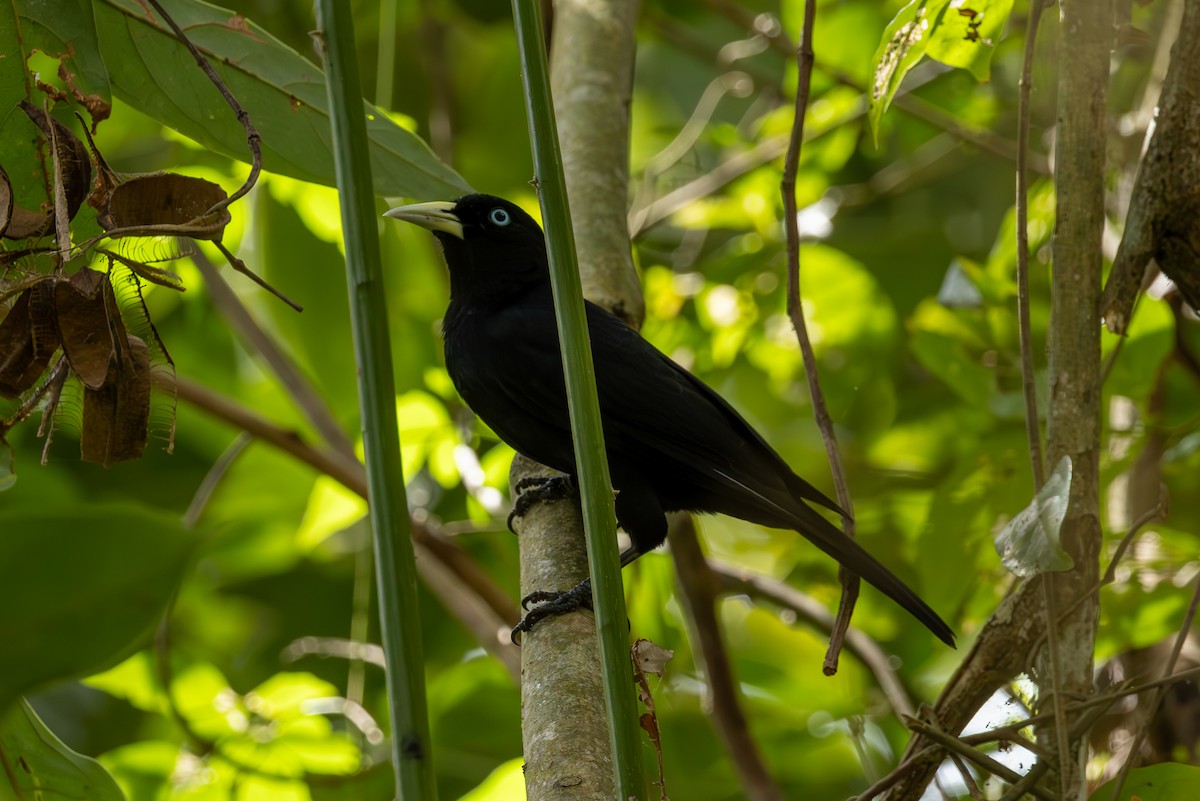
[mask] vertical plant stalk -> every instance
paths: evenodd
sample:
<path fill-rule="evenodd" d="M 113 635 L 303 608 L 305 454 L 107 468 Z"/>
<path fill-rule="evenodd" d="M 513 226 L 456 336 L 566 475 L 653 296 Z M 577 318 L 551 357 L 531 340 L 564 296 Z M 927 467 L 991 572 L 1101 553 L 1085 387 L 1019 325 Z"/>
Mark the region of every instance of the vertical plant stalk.
<path fill-rule="evenodd" d="M 617 796 L 622 799 L 644 798 L 645 788 L 641 758 L 640 730 L 634 694 L 623 589 L 615 541 L 615 522 L 612 489 L 604 447 L 594 372 L 559 147 L 539 9 L 535 0 L 513 0 L 512 6 L 521 61 L 527 115 L 549 255 L 552 288 L 562 353 L 593 595 L 596 625 L 600 641 L 600 658 L 608 716 Z"/>
<path fill-rule="evenodd" d="M 1015 208 L 1016 212 L 1018 311 L 1018 326 L 1026 429 L 1035 493 L 1040 492 L 1045 481 L 1045 469 L 1041 439 L 1032 348 L 1030 309 L 1028 236 L 1028 171 L 1029 110 L 1033 63 L 1038 26 L 1044 5 L 1043 0 L 1033 0 L 1029 10 L 1018 98 L 1018 141 Z M 1064 703 L 1058 682 L 1060 671 L 1056 646 L 1047 651 L 1049 659 L 1051 692 L 1055 717 L 1056 746 L 1060 755 L 1069 751 Z M 1044 611 L 1049 643 L 1058 643 L 1058 612 L 1051 579 L 1047 573 L 1039 577 L 1045 601 Z"/>
<path fill-rule="evenodd" d="M 1015 203 L 1017 243 L 1018 325 L 1027 437 L 1036 493 L 1046 481 L 1037 402 L 1030 317 L 1028 236 L 1028 177 L 1030 113 L 1030 98 L 1036 37 L 1042 11 L 1045 6 L 1044 0 L 1032 0 L 1029 11 L 1018 97 L 1018 132 Z"/>
<path fill-rule="evenodd" d="M 411 540 L 397 420 L 389 334 L 363 105 L 350 6 L 337 0 L 318 0 L 319 42 L 325 59 L 335 161 L 347 258 L 347 275 L 359 384 L 371 523 L 373 531 L 382 641 L 387 664 L 386 677 L 391 724 L 391 749 L 397 796 L 404 801 L 437 801 L 437 791 L 431 753 L 415 562 Z"/>
<path fill-rule="evenodd" d="M 1044 683 L 1051 677 L 1055 693 L 1084 698 L 1094 692 L 1092 672 L 1098 601 L 1089 591 L 1099 579 L 1100 520 L 1099 515 L 1099 468 L 1101 397 L 1099 308 L 1102 262 L 1101 240 L 1104 223 L 1105 112 L 1114 16 L 1111 2 L 1096 3 L 1091 0 L 1061 0 L 1062 37 L 1059 46 L 1057 153 L 1055 168 L 1057 204 L 1049 345 L 1049 405 L 1047 419 L 1047 456 L 1050 464 L 1069 454 L 1073 463 L 1073 476 L 1061 533 L 1062 545 L 1075 563 L 1071 571 L 1047 574 L 1047 611 L 1065 607 L 1086 593 L 1088 599 L 1058 624 L 1057 637 L 1050 639 L 1035 665 Z M 1081 762 L 1085 754 L 1076 740 L 1064 754 L 1056 747 L 1063 799 L 1078 797 L 1085 782 Z M 1057 732 L 1070 722 L 1057 720 L 1038 729 L 1038 740 L 1052 744 L 1066 739 Z"/>
<path fill-rule="evenodd" d="M 814 413 L 829 459 L 839 504 L 847 513 L 842 519 L 843 530 L 848 537 L 854 537 L 853 505 L 835 433 L 820 386 L 815 356 L 805 322 L 799 287 L 799 235 L 795 189 L 799 158 L 803 140 L 805 112 L 808 104 L 814 59 L 812 37 L 815 15 L 815 0 L 806 0 L 804 22 L 796 53 L 799 73 L 793 125 L 781 184 L 787 245 L 788 282 L 787 287 L 787 310 L 796 332 L 802 355 Z M 844 569 L 839 569 L 843 591 L 823 667 L 826 676 L 836 674 L 838 661 L 859 591 L 860 579 Z"/>

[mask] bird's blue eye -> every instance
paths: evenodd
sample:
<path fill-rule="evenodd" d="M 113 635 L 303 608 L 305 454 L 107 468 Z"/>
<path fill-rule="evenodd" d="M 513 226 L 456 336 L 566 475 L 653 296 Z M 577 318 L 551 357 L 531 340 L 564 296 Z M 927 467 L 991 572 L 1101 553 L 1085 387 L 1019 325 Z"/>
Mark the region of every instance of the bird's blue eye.
<path fill-rule="evenodd" d="M 498 226 L 507 226 L 511 221 L 511 217 L 509 213 L 502 208 L 494 208 L 489 212 L 488 219 L 494 224 Z"/>

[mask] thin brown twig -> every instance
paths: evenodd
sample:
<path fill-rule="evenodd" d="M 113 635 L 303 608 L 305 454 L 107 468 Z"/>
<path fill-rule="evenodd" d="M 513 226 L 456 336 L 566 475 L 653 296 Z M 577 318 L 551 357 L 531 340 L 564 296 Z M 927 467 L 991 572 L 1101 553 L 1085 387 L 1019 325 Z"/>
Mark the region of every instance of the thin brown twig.
<path fill-rule="evenodd" d="M 1068 711 L 1073 714 L 1098 708 L 1102 711 L 1122 697 L 1133 695 L 1180 681 L 1200 677 L 1200 667 L 1195 667 L 1154 680 L 1139 684 L 1127 682 L 1112 691 L 1083 700 L 1072 702 L 1068 705 Z M 959 738 L 969 744 L 978 744 L 1007 738 L 1012 734 L 1026 728 L 1046 722 L 1053 718 L 1053 713 L 1041 713 L 1006 725 Z M 1023 747 L 1029 747 L 1026 743 L 1022 742 Z"/>
<path fill-rule="evenodd" d="M 914 757 L 920 757 L 920 759 L 915 758 L 902 760 L 893 770 L 872 784 L 860 794 L 851 799 L 851 801 L 870 801 L 894 785 L 909 773 L 913 771 L 920 762 L 927 757 L 942 750 L 936 746 L 930 745 L 914 753 Z"/>
<path fill-rule="evenodd" d="M 959 772 L 963 780 L 969 794 L 974 801 L 984 801 L 983 797 L 977 784 L 968 767 L 961 756 L 955 753 L 951 753 L 950 758 Z"/>
<path fill-rule="evenodd" d="M 958 738 L 945 732 L 939 727 L 917 718 L 910 717 L 905 721 L 911 730 L 937 743 L 949 752 L 956 753 L 978 765 L 982 768 L 1012 784 L 1020 782 L 1024 777 L 1001 763 L 972 747 L 965 744 Z M 1028 789 L 1029 793 L 1045 801 L 1057 801 L 1055 795 L 1033 784 Z"/>
<path fill-rule="evenodd" d="M 211 242 L 227 259 L 231 267 L 249 278 L 261 287 L 272 294 L 298 312 L 302 312 L 303 308 L 255 273 L 238 257 L 229 250 L 220 239 L 216 239 Z"/>
<path fill-rule="evenodd" d="M 245 131 L 247 144 L 251 154 L 251 170 L 244 183 L 237 191 L 213 206 L 205 216 L 218 212 L 242 197 L 254 186 L 261 170 L 262 161 L 261 146 L 261 137 L 252 123 L 248 114 L 217 74 L 206 57 L 199 50 L 157 0 L 149 0 L 149 2 L 171 29 L 193 57 L 199 67 L 214 85 L 233 111 Z"/>
<path fill-rule="evenodd" d="M 1016 208 L 1018 311 L 1020 353 L 1028 444 L 1036 491 L 1040 489 L 1046 480 L 1037 403 L 1030 315 L 1028 233 L 1028 150 L 1030 119 L 1030 98 L 1035 45 L 1038 26 L 1044 5 L 1043 0 L 1034 0 L 1030 5 L 1018 98 L 1018 131 L 1015 204 Z"/>
<path fill-rule="evenodd" d="M 1122 697 L 1191 678 L 1200 676 L 1200 667 L 1175 673 L 1171 676 L 1138 685 L 1129 682 L 1112 692 L 1068 704 L 1068 711 L 1073 714 L 1083 713 L 1075 721 L 1071 728 L 1071 739 L 1082 737 L 1113 703 Z M 1054 713 L 1043 713 L 976 734 L 956 738 L 969 747 L 999 740 L 1008 740 L 1036 753 L 1041 753 L 1037 746 L 1016 735 L 1022 729 L 1052 720 Z M 856 801 L 869 801 L 895 784 L 923 763 L 932 753 L 942 750 L 935 746 L 926 746 L 909 755 L 890 772 L 857 797 Z M 1041 758 L 1026 775 L 1006 792 L 1001 801 L 1015 801 L 1025 796 L 1031 786 L 1049 770 L 1051 762 Z"/>
<path fill-rule="evenodd" d="M 1017 801 L 1025 797 L 1037 783 L 1051 768 L 1053 761 L 1044 757 L 1039 759 L 1021 780 L 1011 785 L 1008 791 L 1002 796 L 1001 801 Z M 1109 704 L 1116 699 L 1109 699 L 1105 705 L 1096 705 L 1076 719 L 1070 730 L 1070 739 L 1076 739 L 1081 738 L 1087 733 L 1098 718 L 1105 713 Z M 1041 716 L 1046 720 L 1052 719 L 1053 715 Z"/>
<path fill-rule="evenodd" d="M 820 386 L 815 356 L 805 322 L 799 287 L 799 235 L 797 215 L 796 179 L 804 132 L 804 120 L 810 94 L 814 57 L 812 34 L 816 11 L 815 0 L 806 0 L 802 33 L 796 53 L 799 71 L 793 124 L 781 184 L 786 232 L 788 269 L 787 308 L 799 342 L 815 416 L 828 456 L 839 503 L 844 511 L 842 522 L 845 535 L 854 539 L 853 505 L 833 426 Z M 852 612 L 858 596 L 860 579 L 845 569 L 839 569 L 843 588 L 838 615 L 831 636 L 824 664 L 824 671 L 828 676 L 836 673 L 838 659 Z"/>

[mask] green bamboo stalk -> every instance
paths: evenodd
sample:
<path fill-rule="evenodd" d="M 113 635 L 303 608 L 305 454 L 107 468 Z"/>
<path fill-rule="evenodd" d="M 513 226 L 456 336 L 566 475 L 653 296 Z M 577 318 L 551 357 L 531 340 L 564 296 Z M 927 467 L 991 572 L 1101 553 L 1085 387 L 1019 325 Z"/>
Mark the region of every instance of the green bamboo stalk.
<path fill-rule="evenodd" d="M 549 80 L 538 0 L 512 0 L 535 169 L 549 253 L 552 287 L 563 359 L 594 601 L 618 799 L 643 799 L 645 794 L 639 727 L 628 642 L 628 627 L 620 568 L 615 547 L 615 522 L 612 489 L 604 447 L 593 364 Z"/>
<path fill-rule="evenodd" d="M 395 403 L 395 391 L 379 242 L 365 126 L 365 114 L 357 65 L 350 5 L 341 0 L 317 0 L 317 18 L 324 51 L 336 170 L 343 224 L 351 314 L 358 372 L 382 639 L 387 666 L 386 683 L 392 724 L 391 745 L 397 796 L 405 801 L 437 801 L 437 791 L 431 754 L 414 553 L 412 548 Z"/>

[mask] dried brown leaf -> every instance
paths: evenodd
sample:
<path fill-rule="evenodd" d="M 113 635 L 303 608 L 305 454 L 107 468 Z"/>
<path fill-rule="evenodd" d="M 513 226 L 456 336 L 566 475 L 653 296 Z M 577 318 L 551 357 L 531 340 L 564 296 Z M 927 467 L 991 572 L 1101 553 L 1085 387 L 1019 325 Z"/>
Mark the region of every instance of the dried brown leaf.
<path fill-rule="evenodd" d="M 16 398 L 33 386 L 49 365 L 50 358 L 59 345 L 50 298 L 50 281 L 42 281 L 21 292 L 0 324 L 0 396 Z"/>
<path fill-rule="evenodd" d="M 59 331 L 63 347 L 72 368 L 88 388 L 97 389 L 104 385 L 108 377 L 110 365 L 127 339 L 107 274 L 84 267 L 68 279 L 57 281 L 55 288 L 55 302 Z"/>
<path fill-rule="evenodd" d="M 100 224 L 107 231 L 130 229 L 129 233 L 170 234 L 190 237 L 195 239 L 218 240 L 230 220 L 230 213 L 224 209 L 214 215 L 206 216 L 208 210 L 228 196 L 219 185 L 202 179 L 171 173 L 157 173 L 134 177 L 116 186 L 111 192 L 105 212 L 100 215 Z"/>
<path fill-rule="evenodd" d="M 0 236 L 4 235 L 9 225 L 13 215 L 14 199 L 9 178 L 3 167 L 0 167 Z"/>
<path fill-rule="evenodd" d="M 105 382 L 98 388 L 85 388 L 81 437 L 81 457 L 86 461 L 98 462 L 108 467 L 119 462 L 140 458 L 145 451 L 149 418 L 151 383 L 149 351 L 144 340 L 128 334 L 117 350 L 117 356 L 110 364 Z"/>
<path fill-rule="evenodd" d="M 54 156 L 55 165 L 62 177 L 62 192 L 66 205 L 66 219 L 73 219 L 91 191 L 91 159 L 85 146 L 71 129 L 28 101 L 21 101 L 20 106 L 47 139 L 55 143 Z M 53 211 L 47 213 L 47 231 L 54 216 Z M 9 239 L 18 239 L 10 232 Z"/>

